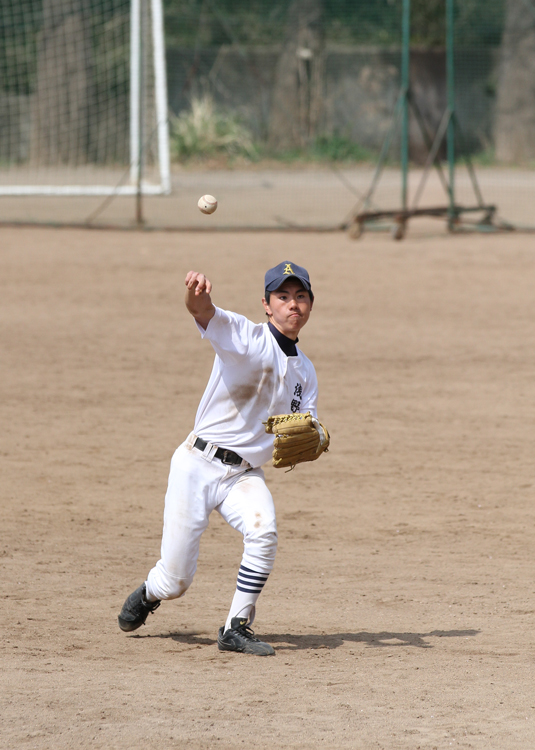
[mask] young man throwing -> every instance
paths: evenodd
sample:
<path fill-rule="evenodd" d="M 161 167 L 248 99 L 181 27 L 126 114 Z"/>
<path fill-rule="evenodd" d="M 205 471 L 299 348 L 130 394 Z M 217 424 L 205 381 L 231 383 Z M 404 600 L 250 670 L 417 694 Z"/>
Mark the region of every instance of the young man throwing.
<path fill-rule="evenodd" d="M 196 570 L 201 535 L 207 527 L 210 514 L 215 508 L 229 524 L 243 534 L 244 549 L 235 592 L 227 619 L 218 636 L 218 649 L 262 655 L 275 654 L 271 646 L 255 637 L 250 627 L 255 617 L 255 605 L 273 567 L 277 545 L 275 509 L 261 466 L 272 458 L 273 436 L 266 432 L 265 422 L 273 415 L 309 412 L 315 419 L 318 390 L 316 374 L 312 362 L 297 348 L 298 334 L 309 319 L 314 301 L 308 271 L 290 262 L 284 262 L 266 272 L 263 305 L 269 321 L 259 325 L 238 314 L 215 307 L 211 300 L 212 283 L 201 273 L 190 271 L 186 277 L 186 307 L 195 320 L 202 337 L 209 340 L 216 353 L 211 375 L 198 409 L 193 431 L 173 455 L 165 503 L 161 558 L 150 571 L 146 581 L 127 598 L 118 619 L 120 628 L 128 632 L 139 628 L 163 600 L 181 598 L 191 584 Z"/>

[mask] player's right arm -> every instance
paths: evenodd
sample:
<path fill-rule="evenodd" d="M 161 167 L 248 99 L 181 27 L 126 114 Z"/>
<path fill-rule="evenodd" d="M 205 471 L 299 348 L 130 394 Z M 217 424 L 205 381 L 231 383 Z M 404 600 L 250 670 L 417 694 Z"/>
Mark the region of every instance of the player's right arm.
<path fill-rule="evenodd" d="M 259 336 L 263 325 L 256 325 L 243 316 L 214 306 L 210 296 L 212 284 L 203 274 L 195 271 L 190 271 L 185 278 L 186 292 L 186 307 L 195 320 L 203 338 L 207 338 L 220 358 L 229 364 L 238 365 L 248 354 L 251 337 L 256 329 Z"/>
<path fill-rule="evenodd" d="M 210 281 L 204 274 L 194 271 L 189 271 L 185 279 L 186 291 L 185 303 L 188 310 L 202 328 L 206 330 L 209 322 L 215 314 L 215 309 L 210 296 L 212 285 Z"/>

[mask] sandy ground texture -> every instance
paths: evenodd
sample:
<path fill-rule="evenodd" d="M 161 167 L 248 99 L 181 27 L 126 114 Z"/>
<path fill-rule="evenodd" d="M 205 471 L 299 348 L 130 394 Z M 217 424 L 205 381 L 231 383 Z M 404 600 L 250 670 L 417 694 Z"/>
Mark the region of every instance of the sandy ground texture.
<path fill-rule="evenodd" d="M 172 194 L 165 196 L 147 196 L 143 198 L 142 217 L 147 228 L 188 228 L 194 230 L 226 230 L 264 227 L 273 230 L 300 227 L 320 229 L 336 228 L 348 221 L 355 210 L 362 210 L 363 200 L 374 182 L 375 166 L 370 164 L 344 165 L 328 164 L 297 167 L 259 163 L 233 169 L 172 166 Z M 131 196 L 110 198 L 101 195 L 77 197 L 0 195 L 0 222 L 37 222 L 49 224 L 91 224 L 95 226 L 131 227 L 136 221 L 135 199 Z M 535 231 L 535 170 L 508 167 L 477 167 L 476 174 L 482 204 L 497 206 L 495 224 L 505 222 Z M 412 167 L 408 176 L 408 208 L 448 207 L 448 198 L 435 169 L 425 176 L 422 169 Z M 375 186 L 368 211 L 385 210 L 398 211 L 401 207 L 401 174 L 399 169 L 388 167 L 383 170 Z M 120 173 L 86 167 L 87 171 L 65 169 L 54 176 L 64 186 L 71 185 L 120 184 Z M 472 209 L 479 204 L 470 173 L 460 164 L 455 171 L 455 197 L 457 205 Z M 217 212 L 208 217 L 199 212 L 196 201 L 205 193 L 214 195 L 220 201 Z M 10 188 L 15 170 L 3 171 L 0 162 L 0 190 Z M 461 214 L 464 221 L 482 220 L 483 212 Z M 32 178 L 23 171 L 20 177 L 23 183 L 32 185 Z M 436 223 L 446 223 L 444 217 Z"/>
<path fill-rule="evenodd" d="M 179 234 L 3 229 L 0 235 L 1 394 L 0 403 L 2 606 L 0 697 L 2 724 L 0 746 L 11 750 L 83 748 L 301 748 L 525 750 L 535 746 L 534 615 L 535 248 L 529 236 L 446 235 L 434 223 L 397 244 L 386 235 L 370 234 L 353 243 L 344 234 Z M 141 583 L 158 556 L 164 496 L 171 454 L 190 429 L 214 357 L 183 307 L 183 277 L 190 268 L 202 269 L 214 280 L 214 302 L 260 321 L 263 272 L 285 258 L 309 267 L 317 302 L 300 344 L 316 364 L 320 385 L 320 415 L 332 432 L 332 450 L 318 461 L 289 473 L 265 469 L 277 505 L 280 545 L 275 568 L 260 599 L 255 629 L 277 649 L 275 657 L 261 658 L 217 651 L 216 636 L 233 595 L 242 539 L 214 514 L 203 540 L 197 577 L 183 600 L 164 603 L 141 630 L 128 636 L 118 629 L 117 616 L 126 595 Z"/>

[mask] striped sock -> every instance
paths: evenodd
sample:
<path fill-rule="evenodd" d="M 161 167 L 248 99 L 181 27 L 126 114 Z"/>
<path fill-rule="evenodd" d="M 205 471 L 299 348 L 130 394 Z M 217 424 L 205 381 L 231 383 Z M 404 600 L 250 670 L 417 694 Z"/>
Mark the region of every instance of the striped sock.
<path fill-rule="evenodd" d="M 268 578 L 269 574 L 257 572 L 241 564 L 238 574 L 237 581 L 237 590 L 245 593 L 260 594 Z"/>
<path fill-rule="evenodd" d="M 232 618 L 240 616 L 248 618 L 249 622 L 253 622 L 255 604 L 268 578 L 269 573 L 263 573 L 252 569 L 242 564 L 241 563 L 237 579 L 236 589 L 225 627 L 225 631 L 229 628 Z M 251 619 L 251 613 L 253 613 L 253 617 Z"/>

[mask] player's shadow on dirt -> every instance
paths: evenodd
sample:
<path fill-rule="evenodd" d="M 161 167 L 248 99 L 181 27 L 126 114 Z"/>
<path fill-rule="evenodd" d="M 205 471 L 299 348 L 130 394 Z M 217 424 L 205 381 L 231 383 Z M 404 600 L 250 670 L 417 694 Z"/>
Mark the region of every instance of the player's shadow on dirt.
<path fill-rule="evenodd" d="M 480 630 L 436 630 L 425 633 L 399 632 L 391 632 L 385 631 L 373 633 L 368 632 L 309 635 L 281 634 L 262 634 L 262 638 L 273 645 L 279 650 L 295 650 L 334 649 L 342 646 L 345 642 L 364 643 L 369 647 L 386 647 L 409 646 L 420 648 L 434 648 L 433 644 L 427 641 L 428 638 L 438 638 L 453 637 L 464 638 L 473 637 L 479 634 Z"/>
<path fill-rule="evenodd" d="M 217 638 L 212 638 L 204 636 L 197 632 L 191 631 L 186 631 L 182 632 L 163 633 L 149 634 L 136 634 L 130 637 L 139 638 L 150 638 L 171 639 L 177 642 L 190 645 L 199 646 L 213 645 L 217 643 Z"/>
<path fill-rule="evenodd" d="M 418 648 L 434 648 L 433 644 L 425 640 L 431 638 L 447 638 L 451 637 L 464 638 L 474 637 L 482 631 L 476 630 L 435 630 L 426 633 L 396 632 L 385 631 L 373 633 L 367 632 L 349 633 L 300 635 L 296 634 L 258 634 L 261 638 L 274 646 L 279 650 L 301 650 L 334 649 L 342 646 L 345 642 L 364 643 L 369 647 L 387 647 L 410 646 Z M 193 631 L 153 634 L 137 634 L 131 637 L 138 638 L 152 638 L 171 639 L 180 643 L 196 646 L 207 646 L 217 644 L 217 639 L 207 637 Z"/>

